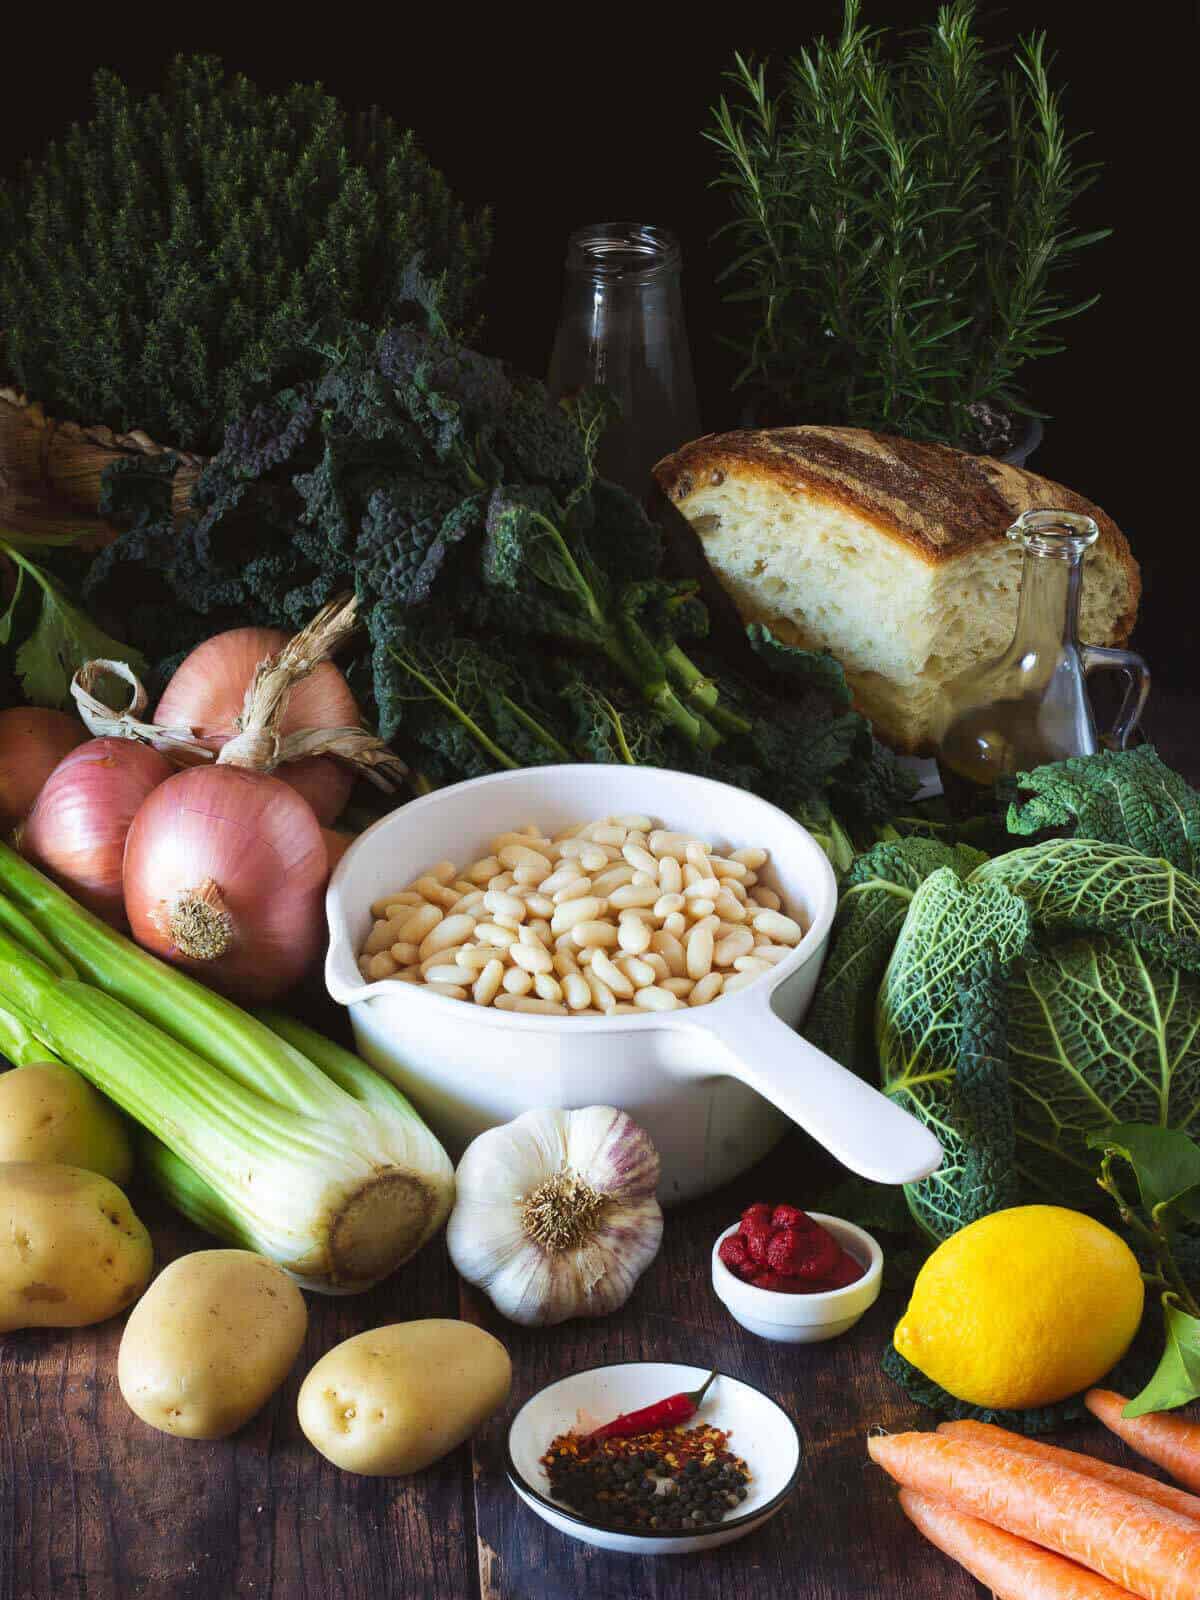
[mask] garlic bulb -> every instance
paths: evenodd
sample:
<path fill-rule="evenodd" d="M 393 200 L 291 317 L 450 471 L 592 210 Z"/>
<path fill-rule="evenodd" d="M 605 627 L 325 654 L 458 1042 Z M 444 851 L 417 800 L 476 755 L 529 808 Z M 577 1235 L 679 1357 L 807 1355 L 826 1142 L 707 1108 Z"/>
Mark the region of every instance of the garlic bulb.
<path fill-rule="evenodd" d="M 556 1324 L 574 1316 L 602 1316 L 622 1306 L 659 1249 L 663 1217 L 655 1196 L 661 1162 L 647 1134 L 627 1114 L 611 1107 L 597 1106 L 579 1110 L 535 1109 L 476 1138 L 462 1157 L 456 1177 L 457 1201 L 446 1232 L 450 1255 L 461 1277 L 483 1289 L 501 1312 L 513 1322 L 531 1326 Z"/>

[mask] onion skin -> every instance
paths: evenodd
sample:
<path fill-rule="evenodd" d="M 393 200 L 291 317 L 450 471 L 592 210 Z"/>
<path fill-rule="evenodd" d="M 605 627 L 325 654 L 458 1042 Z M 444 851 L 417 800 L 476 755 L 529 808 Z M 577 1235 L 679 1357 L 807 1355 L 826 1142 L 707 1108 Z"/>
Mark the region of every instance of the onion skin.
<path fill-rule="evenodd" d="M 157 726 L 192 727 L 199 742 L 218 752 L 234 733 L 255 668 L 262 659 L 279 651 L 290 637 L 279 630 L 249 626 L 216 635 L 195 648 L 180 665 L 167 686 L 152 718 Z M 358 726 L 360 718 L 359 708 L 340 670 L 327 660 L 292 687 L 278 730 L 281 737 L 309 728 Z M 317 756 L 278 766 L 274 775 L 296 789 L 310 805 L 322 827 L 331 825 L 347 804 L 355 780 L 354 774 L 331 757 Z"/>
<path fill-rule="evenodd" d="M 215 766 L 178 771 L 147 798 L 129 831 L 124 864 L 125 905 L 133 937 L 147 949 L 238 1001 L 260 1003 L 277 998 L 317 963 L 325 943 L 324 891 L 329 871 L 325 840 L 311 808 L 295 789 L 274 776 L 231 766 Z M 178 939 L 191 937 L 179 915 L 196 905 L 215 937 L 208 958 L 185 953 Z"/>
<path fill-rule="evenodd" d="M 130 825 L 146 798 L 176 770 L 161 752 L 134 741 L 112 737 L 88 740 L 66 756 L 48 778 L 21 832 L 20 848 L 26 858 L 41 868 L 87 908 L 118 929 L 126 926 L 123 899 L 123 856 Z"/>
<path fill-rule="evenodd" d="M 0 712 L 0 834 L 6 834 L 30 812 L 44 783 L 62 759 L 87 738 L 87 731 L 77 719 L 60 711 L 36 707 L 16 707 Z"/>

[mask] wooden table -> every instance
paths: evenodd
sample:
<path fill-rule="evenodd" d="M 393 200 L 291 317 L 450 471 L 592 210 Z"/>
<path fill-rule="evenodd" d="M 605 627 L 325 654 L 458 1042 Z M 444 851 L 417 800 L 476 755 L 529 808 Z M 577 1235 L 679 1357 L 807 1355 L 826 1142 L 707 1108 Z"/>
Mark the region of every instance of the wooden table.
<path fill-rule="evenodd" d="M 879 1361 L 900 1307 L 886 1295 L 854 1331 L 831 1343 L 809 1347 L 768 1345 L 735 1324 L 710 1290 L 709 1255 L 714 1237 L 752 1199 L 813 1201 L 829 1174 L 821 1155 L 794 1134 L 759 1168 L 718 1195 L 668 1214 L 663 1249 L 624 1310 L 607 1319 L 534 1332 L 507 1325 L 483 1298 L 458 1283 L 440 1239 L 374 1293 L 343 1299 L 311 1296 L 308 1341 L 292 1376 L 265 1410 L 231 1441 L 174 1441 L 135 1420 L 118 1393 L 115 1370 L 121 1321 L 76 1331 L 29 1331 L 0 1337 L 0 1600 L 447 1600 L 778 1600 L 969 1600 L 986 1592 L 921 1539 L 901 1517 L 890 1482 L 866 1460 L 865 1435 L 875 1425 L 897 1430 L 933 1424 L 881 1371 Z M 642 1359 L 709 1364 L 764 1389 L 796 1416 L 806 1454 L 798 1490 L 776 1519 L 744 1540 L 702 1556 L 644 1559 L 606 1554 L 555 1533 L 519 1502 L 503 1474 L 505 1418 L 544 1383 L 583 1366 Z M 294 1404 L 301 1377 L 321 1354 L 355 1332 L 383 1323 L 426 1316 L 460 1316 L 489 1328 L 510 1348 L 516 1373 L 510 1407 L 467 1446 L 413 1479 L 364 1479 L 339 1472 L 309 1446 L 298 1428 Z M 1196 768 L 1189 700 L 1161 695 L 1149 725 L 1165 758 Z M 206 1243 L 202 1235 L 135 1193 L 135 1203 L 153 1231 L 159 1264 Z M 1057 1441 L 1144 1468 L 1098 1425 L 1068 1429 Z"/>

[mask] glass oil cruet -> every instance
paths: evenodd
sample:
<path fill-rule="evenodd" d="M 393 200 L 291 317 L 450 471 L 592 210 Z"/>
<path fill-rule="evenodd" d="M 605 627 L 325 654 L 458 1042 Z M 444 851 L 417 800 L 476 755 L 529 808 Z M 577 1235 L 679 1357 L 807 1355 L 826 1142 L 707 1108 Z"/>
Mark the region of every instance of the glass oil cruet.
<path fill-rule="evenodd" d="M 1084 555 L 1099 537 L 1096 522 L 1090 516 L 1057 510 L 1035 510 L 1024 512 L 1008 530 L 1008 538 L 1022 544 L 1024 552 L 1016 630 L 1010 645 L 998 658 L 967 669 L 944 688 L 937 762 L 949 803 L 969 812 L 996 780 L 1055 760 L 1094 753 L 1101 741 L 1107 748 L 1124 749 L 1139 720 L 1151 684 L 1145 661 L 1133 652 L 1079 643 L 1077 629 Z M 1100 668 L 1118 668 L 1127 678 L 1123 701 L 1112 729 L 1099 740 L 1086 685 L 1087 675 Z"/>

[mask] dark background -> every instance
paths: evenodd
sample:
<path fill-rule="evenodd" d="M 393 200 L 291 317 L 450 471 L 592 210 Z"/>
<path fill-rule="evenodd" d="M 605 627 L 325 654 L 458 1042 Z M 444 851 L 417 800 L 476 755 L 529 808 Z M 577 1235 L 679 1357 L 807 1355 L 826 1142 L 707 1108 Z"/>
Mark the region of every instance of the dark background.
<path fill-rule="evenodd" d="M 683 240 L 688 322 L 706 429 L 735 424 L 731 358 L 717 342 L 727 318 L 715 276 L 723 258 L 710 237 L 727 215 L 722 194 L 710 188 L 717 152 L 700 137 L 734 49 L 781 57 L 840 24 L 841 0 L 787 6 L 788 29 L 764 30 L 762 13 L 747 11 L 744 29 L 710 25 L 699 11 L 678 11 L 670 29 L 659 10 L 628 7 L 507 12 L 512 26 L 488 34 L 466 12 L 448 6 L 441 21 L 396 8 L 344 10 L 342 27 L 333 13 L 292 13 L 266 33 L 247 32 L 246 14 L 219 25 L 194 12 L 186 28 L 142 18 L 136 36 L 106 20 L 73 17 L 38 42 L 36 32 L 20 53 L 10 48 L 0 111 L 0 172 L 12 171 L 68 122 L 86 114 L 90 72 L 104 62 L 144 89 L 156 86 L 176 50 L 213 49 L 268 88 L 317 77 L 351 108 L 377 103 L 416 130 L 426 150 L 464 199 L 495 207 L 496 242 L 488 292 L 486 344 L 535 372 L 544 372 L 558 311 L 564 238 L 581 222 L 630 216 L 671 226 Z M 1196 144 L 1193 130 L 1195 29 L 1191 8 L 1182 3 L 1119 9 L 1041 1 L 983 8 L 984 35 L 997 45 L 1038 27 L 1048 31 L 1072 128 L 1094 132 L 1085 149 L 1107 169 L 1080 209 L 1082 227 L 1113 226 L 1115 236 L 1080 256 L 1072 299 L 1100 290 L 1100 304 L 1068 327 L 1071 348 L 1029 373 L 1030 399 L 1050 416 L 1045 443 L 1031 466 L 1095 499 L 1124 527 L 1143 566 L 1146 593 L 1136 642 L 1164 681 L 1194 683 L 1197 580 L 1192 424 L 1196 333 L 1193 250 Z M 932 18 L 934 0 L 865 0 L 866 19 L 908 27 Z"/>

